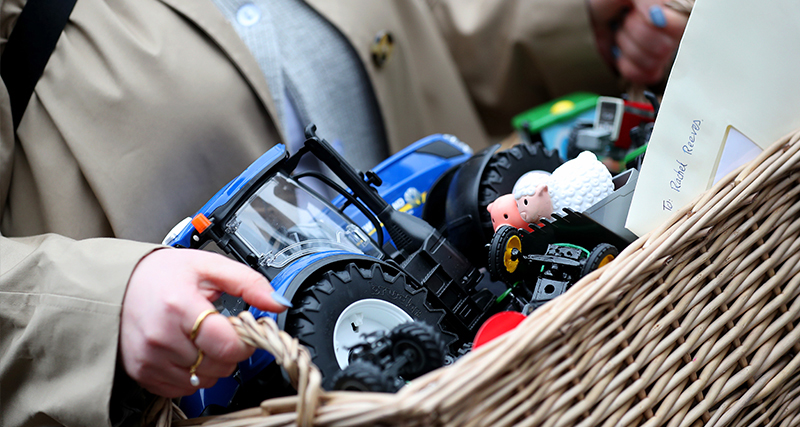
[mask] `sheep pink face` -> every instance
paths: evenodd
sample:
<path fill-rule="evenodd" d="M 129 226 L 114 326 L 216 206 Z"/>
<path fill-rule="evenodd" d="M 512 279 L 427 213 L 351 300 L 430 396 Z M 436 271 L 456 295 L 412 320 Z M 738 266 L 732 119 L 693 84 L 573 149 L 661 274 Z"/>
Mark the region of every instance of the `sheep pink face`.
<path fill-rule="evenodd" d="M 537 188 L 534 194 L 530 195 L 525 195 L 516 200 L 516 206 L 521 218 L 527 223 L 539 223 L 542 218 L 550 218 L 553 211 L 552 202 L 546 185 L 542 185 Z"/>

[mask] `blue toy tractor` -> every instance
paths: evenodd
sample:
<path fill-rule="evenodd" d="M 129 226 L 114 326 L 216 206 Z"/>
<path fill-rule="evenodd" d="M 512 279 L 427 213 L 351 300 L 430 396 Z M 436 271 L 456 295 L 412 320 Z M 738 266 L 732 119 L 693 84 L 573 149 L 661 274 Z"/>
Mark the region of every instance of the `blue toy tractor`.
<path fill-rule="evenodd" d="M 277 316 L 245 305 L 241 300 L 225 296 L 216 303 L 223 313 L 233 315 L 247 308 L 257 316 L 273 316 L 279 326 L 309 348 L 314 363 L 321 369 L 325 388 L 331 388 L 334 375 L 348 365 L 351 353 L 368 333 L 390 330 L 409 321 L 425 321 L 444 337 L 449 361 L 467 346 L 484 320 L 499 309 L 493 293 L 479 284 L 488 278 L 462 252 L 445 238 L 441 232 L 465 228 L 483 233 L 478 191 L 509 191 L 517 177 L 532 166 L 518 167 L 503 189 L 491 189 L 501 184 L 497 170 L 509 170 L 508 153 L 496 156 L 497 145 L 476 157 L 466 145 L 449 135 L 434 135 L 416 143 L 366 173 L 355 170 L 325 141 L 316 136 L 313 124 L 306 129 L 306 144 L 291 157 L 282 144 L 273 147 L 219 192 L 191 218 L 176 226 L 164 242 L 174 247 L 201 248 L 210 243 L 267 276 L 275 290 L 293 303 L 293 308 Z M 250 380 L 261 378 L 266 382 L 274 358 L 261 350 L 240 365 L 236 374 L 183 400 L 182 406 L 190 417 L 237 405 L 237 391 Z M 450 185 L 472 186 L 470 212 L 463 208 L 454 222 L 448 218 L 445 205 Z M 316 156 L 347 188 L 318 172 L 294 173 L 302 156 Z M 314 179 L 335 190 L 340 195 L 331 203 L 305 183 Z M 467 249 L 484 249 L 492 234 L 462 238 Z M 539 158 L 536 147 L 529 147 L 514 159 Z M 492 176 L 487 182 L 476 169 L 489 169 Z M 485 254 L 475 257 L 485 263 Z M 494 160 L 499 166 L 486 167 Z M 551 154 L 542 158 L 558 159 Z"/>
<path fill-rule="evenodd" d="M 291 156 L 283 145 L 273 147 L 225 187 L 194 215 L 176 226 L 164 242 L 174 247 L 197 248 L 214 246 L 267 276 L 275 290 L 293 303 L 293 307 L 278 315 L 247 306 L 242 300 L 224 295 L 215 304 L 223 314 L 233 315 L 249 309 L 256 317 L 270 316 L 285 330 L 307 347 L 323 375 L 323 388 L 332 389 L 339 373 L 352 362 L 375 362 L 385 371 L 400 373 L 402 380 L 421 371 L 411 368 L 415 360 L 439 360 L 438 344 L 414 341 L 421 337 L 437 336 L 445 348 L 441 360 L 448 364 L 466 351 L 483 322 L 498 311 L 523 309 L 527 296 L 515 296 L 512 284 L 493 282 L 482 268 L 488 266 L 494 273 L 506 267 L 502 261 L 492 261 L 489 253 L 494 233 L 486 206 L 498 196 L 510 192 L 518 177 L 532 169 L 552 171 L 562 163 L 556 154 L 535 143 L 526 143 L 501 151 L 498 144 L 475 155 L 465 144 L 450 135 L 433 135 L 415 143 L 365 173 L 353 168 L 309 125 L 304 146 Z M 248 360 L 240 363 L 235 374 L 182 400 L 181 406 L 190 417 L 209 415 L 257 405 L 264 398 L 290 393 L 272 355 L 259 350 Z M 315 156 L 330 172 L 296 171 L 303 156 Z M 321 184 L 339 194 L 332 202 L 314 190 Z M 348 369 L 347 384 L 364 377 L 364 372 Z M 431 331 L 401 325 L 419 321 L 431 326 Z M 506 253 L 509 244 L 499 241 L 494 252 Z M 577 226 L 592 220 L 577 214 Z M 395 345 L 399 336 L 404 345 Z"/>

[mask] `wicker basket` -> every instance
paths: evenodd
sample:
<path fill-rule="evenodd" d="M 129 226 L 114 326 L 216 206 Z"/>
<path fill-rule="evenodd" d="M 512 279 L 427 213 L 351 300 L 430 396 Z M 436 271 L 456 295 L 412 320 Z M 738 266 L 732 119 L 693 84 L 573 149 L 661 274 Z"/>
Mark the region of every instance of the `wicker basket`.
<path fill-rule="evenodd" d="M 299 384 L 299 396 L 265 401 L 262 407 L 225 416 L 176 422 L 182 425 L 251 426 L 313 425 L 336 426 L 400 425 L 407 426 L 458 425 L 468 426 L 755 425 L 800 425 L 799 375 L 800 329 L 796 328 L 800 314 L 800 181 L 800 132 L 779 141 L 754 161 L 735 172 L 672 217 L 668 223 L 633 243 L 615 261 L 581 280 L 570 291 L 534 312 L 516 329 L 460 359 L 457 363 L 430 373 L 393 394 L 342 392 L 323 392 L 306 352 L 273 325 L 242 318 L 235 321 L 243 338 L 276 353 Z"/>

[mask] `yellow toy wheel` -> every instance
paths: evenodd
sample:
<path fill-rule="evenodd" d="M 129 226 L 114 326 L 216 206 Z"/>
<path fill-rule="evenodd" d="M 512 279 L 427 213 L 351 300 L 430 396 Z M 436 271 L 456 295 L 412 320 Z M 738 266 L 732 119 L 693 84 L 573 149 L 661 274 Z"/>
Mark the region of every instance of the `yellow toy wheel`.
<path fill-rule="evenodd" d="M 619 253 L 618 249 L 613 245 L 605 243 L 601 243 L 594 248 L 590 253 L 582 269 L 581 276 L 582 277 L 601 267 L 602 267 L 611 262 Z"/>
<path fill-rule="evenodd" d="M 602 267 L 611 262 L 615 257 L 615 255 L 610 254 L 606 256 L 599 262 L 598 268 Z"/>
<path fill-rule="evenodd" d="M 489 245 L 489 256 L 487 268 L 493 280 L 501 280 L 509 284 L 519 280 L 519 275 L 523 273 L 524 267 L 524 260 L 522 260 L 521 235 L 521 231 L 512 226 L 506 225 L 502 225 L 495 232 Z"/>
<path fill-rule="evenodd" d="M 507 240 L 504 253 L 503 262 L 506 269 L 509 273 L 514 273 L 519 265 L 519 256 L 521 249 L 521 241 L 517 235 L 513 235 Z M 518 251 L 514 254 L 514 250 Z"/>

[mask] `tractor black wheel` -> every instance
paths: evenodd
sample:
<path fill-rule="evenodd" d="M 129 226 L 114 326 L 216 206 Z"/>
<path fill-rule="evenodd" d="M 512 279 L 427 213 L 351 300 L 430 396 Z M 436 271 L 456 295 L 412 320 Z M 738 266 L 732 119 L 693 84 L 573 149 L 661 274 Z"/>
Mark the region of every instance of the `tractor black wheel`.
<path fill-rule="evenodd" d="M 456 335 L 443 329 L 441 321 L 445 313 L 443 309 L 434 309 L 426 302 L 427 290 L 423 288 L 415 288 L 405 274 L 379 262 L 358 264 L 352 262 L 317 276 L 318 280 L 311 280 L 301 286 L 292 298 L 293 307 L 287 312 L 284 330 L 309 349 L 313 361 L 323 374 L 323 388 L 330 389 L 333 385 L 333 375 L 348 364 L 350 351 L 355 345 L 363 342 L 363 335 L 377 331 L 389 331 L 398 325 L 415 320 L 422 320 L 434 326 L 445 338 L 449 345 L 459 340 Z"/>
<path fill-rule="evenodd" d="M 478 195 L 478 206 L 481 225 L 485 236 L 492 236 L 493 228 L 490 215 L 486 208 L 500 196 L 511 193 L 516 182 L 521 176 L 530 171 L 537 170 L 552 172 L 563 163 L 557 152 L 545 149 L 542 143 L 536 143 L 524 142 L 505 150 L 496 152 L 486 167 L 481 177 Z"/>
<path fill-rule="evenodd" d="M 524 262 L 522 259 L 521 236 L 520 230 L 512 226 L 506 225 L 502 225 L 494 234 L 489 246 L 489 253 L 487 269 L 491 276 L 492 280 L 500 280 L 510 285 L 521 278 L 524 267 Z"/>
<path fill-rule="evenodd" d="M 448 190 L 452 181 L 458 170 L 458 165 L 451 168 L 438 178 L 429 190 L 422 211 L 421 218 L 427 222 L 432 226 L 441 232 L 445 230 L 446 226 L 446 206 Z"/>
<path fill-rule="evenodd" d="M 502 195 L 511 193 L 516 182 L 522 175 L 533 170 L 540 170 L 551 172 L 562 164 L 557 152 L 546 150 L 541 142 L 532 143 L 525 142 L 499 152 L 500 145 L 495 145 L 479 152 L 462 164 L 451 180 L 447 193 L 444 228 L 448 240 L 477 267 L 487 266 L 487 253 L 485 245 L 491 240 L 493 233 L 491 217 L 486 207 Z"/>
<path fill-rule="evenodd" d="M 583 267 L 582 266 L 581 277 L 582 277 L 603 266 L 614 259 L 619 254 L 619 250 L 613 245 L 606 243 L 601 243 L 594 248 L 589 254 Z"/>
<path fill-rule="evenodd" d="M 370 362 L 359 360 L 349 365 L 344 369 L 334 375 L 333 382 L 333 390 L 376 392 L 396 392 L 402 385 L 398 378 L 393 378 L 388 375 L 378 366 Z"/>
<path fill-rule="evenodd" d="M 389 334 L 394 360 L 404 355 L 409 361 L 397 372 L 404 380 L 409 381 L 433 370 L 445 366 L 446 344 L 440 334 L 430 325 L 424 322 L 412 322 L 397 326 Z"/>

